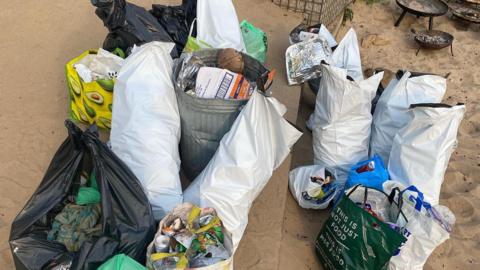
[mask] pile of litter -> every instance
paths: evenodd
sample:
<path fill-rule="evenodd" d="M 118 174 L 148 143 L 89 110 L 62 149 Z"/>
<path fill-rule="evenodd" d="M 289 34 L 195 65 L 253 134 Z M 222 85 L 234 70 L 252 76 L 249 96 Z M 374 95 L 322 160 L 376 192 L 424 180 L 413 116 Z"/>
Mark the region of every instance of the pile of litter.
<path fill-rule="evenodd" d="M 66 121 L 68 136 L 57 151 L 38 188 L 13 222 L 9 241 L 17 269 L 150 270 L 189 269 L 218 270 L 233 269 L 233 258 L 247 227 L 250 208 L 302 134 L 284 118 L 286 107 L 270 95 L 275 72 L 264 66 L 268 43 L 266 33 L 246 21 L 239 22 L 231 0 L 184 0 L 180 6 L 154 5 L 150 11 L 122 0 L 91 0 L 97 14 L 109 31 L 101 49 L 86 51 L 66 64 L 67 87 L 69 94 L 70 120 Z M 316 252 L 325 269 L 421 269 L 434 249 L 448 238 L 456 219 L 449 209 L 438 204 L 443 179 L 465 109 L 464 104 L 450 105 L 440 103 L 446 90 L 446 79 L 438 75 L 399 71 L 385 89 L 380 85 L 384 74 L 381 70 L 369 78 L 364 78 L 356 33 L 352 28 L 339 44 L 324 25 L 307 26 L 302 23 L 290 33 L 291 46 L 286 51 L 287 78 L 290 84 L 308 83 L 316 95 L 316 107 L 307 124 L 313 135 L 314 165 L 296 168 L 289 173 L 289 189 L 301 207 L 313 209 L 333 208 L 316 240 Z M 99 140 L 98 127 L 110 133 L 109 144 Z M 182 185 L 181 172 L 192 184 Z M 83 131 L 71 121 L 90 126 Z"/>
<path fill-rule="evenodd" d="M 275 72 L 264 67 L 268 44 L 266 34 L 245 20 L 239 24 L 232 1 L 204 0 L 186 0 L 179 6 L 154 5 L 151 12 L 122 0 L 92 0 L 97 14 L 109 31 L 102 48 L 86 51 L 66 64 L 67 85 L 69 93 L 70 119 L 66 123 L 69 135 L 57 152 L 38 189 L 13 222 L 10 243 L 17 269 L 101 269 L 105 270 L 136 269 L 233 269 L 233 257 L 246 229 L 250 206 L 268 182 L 274 170 L 282 163 L 302 133 L 283 118 L 287 108 L 270 95 Z M 108 145 L 99 140 L 98 127 L 111 133 Z M 182 188 L 180 170 L 193 182 L 190 186 Z M 89 125 L 85 132 L 70 121 Z"/>
<path fill-rule="evenodd" d="M 434 249 L 447 240 L 455 222 L 455 217 L 447 207 L 438 205 L 441 187 L 450 156 L 454 149 L 459 126 L 465 112 L 464 104 L 450 105 L 440 103 L 446 91 L 446 78 L 434 74 L 399 71 L 385 88 L 380 85 L 384 72 L 376 72 L 371 78 L 363 79 L 358 43 L 354 30 L 350 30 L 339 44 L 329 55 L 325 55 L 325 45 L 330 42 L 328 31 L 317 25 L 310 27 L 301 24 L 291 32 L 290 40 L 297 43 L 287 49 L 287 74 L 289 82 L 299 83 L 307 81 L 316 95 L 315 111 L 306 124 L 312 130 L 315 165 L 298 167 L 290 172 L 289 188 L 293 196 L 303 208 L 320 209 L 333 208 L 329 218 L 322 227 L 315 244 L 317 255 L 325 269 L 421 269 Z M 306 58 L 312 55 L 323 55 L 322 61 L 315 63 Z M 302 63 L 295 69 L 304 72 L 299 77 L 292 69 L 292 63 Z M 316 34 L 298 29 L 321 29 Z M 319 47 L 309 46 L 313 42 L 324 45 Z M 294 55 L 288 50 L 296 50 Z"/>

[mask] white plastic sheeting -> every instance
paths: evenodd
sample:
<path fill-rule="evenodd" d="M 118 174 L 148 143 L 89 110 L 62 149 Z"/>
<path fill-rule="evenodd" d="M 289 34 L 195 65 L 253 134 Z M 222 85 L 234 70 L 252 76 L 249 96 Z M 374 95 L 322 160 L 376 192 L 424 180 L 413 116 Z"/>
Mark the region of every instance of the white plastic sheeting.
<path fill-rule="evenodd" d="M 403 193 L 403 200 L 402 211 L 408 221 L 406 224 L 404 219 L 400 216 L 397 224 L 407 229 L 409 233 L 406 243 L 400 248 L 400 253 L 391 258 L 387 269 L 392 270 L 422 270 L 424 265 L 433 251 L 444 242 L 449 239 L 450 233 L 447 229 L 451 229 L 455 222 L 455 216 L 447 207 L 438 205 L 432 208 L 436 212 L 435 216 L 423 205 L 420 210 L 415 209 L 415 198 L 419 198 L 417 193 L 408 190 Z M 406 187 L 395 181 L 388 181 L 384 183 L 384 190 L 389 194 L 394 187 L 398 187 L 403 191 Z"/>
<path fill-rule="evenodd" d="M 367 159 L 370 139 L 372 117 L 371 112 L 371 102 L 375 95 L 379 84 L 383 77 L 383 72 L 377 74 L 367 79 L 358 82 L 347 80 L 347 70 L 331 66 L 324 65 L 322 69 L 322 78 L 316 100 L 316 104 L 313 119 L 313 137 L 314 163 L 329 168 L 333 168 L 337 170 L 336 174 L 339 184 L 344 184 L 347 178 L 348 171 L 350 167 L 360 161 Z"/>
<path fill-rule="evenodd" d="M 171 78 L 173 62 L 170 56 L 170 51 L 175 47 L 173 43 L 152 42 L 134 49 L 133 53 L 127 58 L 115 84 L 114 92 L 112 126 L 110 138 L 112 149 L 128 166 L 140 181 L 152 206 L 155 218 L 159 219 L 169 212 L 177 205 L 182 203 L 182 191 L 179 175 L 180 161 L 178 147 L 180 136 L 180 118 L 178 110 L 176 97 Z"/>
<path fill-rule="evenodd" d="M 398 181 L 407 186 L 414 185 L 425 194 L 425 200 L 434 205 L 438 204 L 441 187 L 451 154 L 456 146 L 458 129 L 466 109 L 464 105 L 457 105 L 452 107 L 436 104 L 436 106 L 427 104 L 428 105 L 415 107 L 409 111 L 412 115 L 412 120 L 396 134 L 393 141 L 393 145 L 390 153 L 388 167 L 391 179 Z"/>
<path fill-rule="evenodd" d="M 215 48 L 233 48 L 239 51 L 246 52 L 246 50 L 236 12 L 233 4 L 231 0 L 197 0 L 197 39 L 202 41 Z"/>
<path fill-rule="evenodd" d="M 203 207 L 211 207 L 215 208 L 225 227 L 232 235 L 234 250 L 237 248 L 248 222 L 248 213 L 253 202 L 268 182 L 273 172 L 283 161 L 289 153 L 292 146 L 302 134 L 282 117 L 285 107 L 274 98 L 267 98 L 255 91 L 251 98 L 234 123 L 230 131 L 222 138 L 219 148 L 210 162 L 204 170 L 184 192 L 184 201 L 193 203 Z"/>
<path fill-rule="evenodd" d="M 333 198 L 335 198 L 338 191 L 337 189 L 330 195 L 328 199 L 320 203 L 316 203 L 310 200 L 306 200 L 303 196 L 303 193 L 321 186 L 317 183 L 313 183 L 311 180 L 311 177 L 320 177 L 325 180 L 325 167 L 317 165 L 312 165 L 310 166 L 305 166 L 299 167 L 289 172 L 289 187 L 290 191 L 299 204 L 302 208 L 311 209 L 326 209 L 330 203 Z"/>
<path fill-rule="evenodd" d="M 389 84 L 380 97 L 375 110 L 373 117 L 372 134 L 370 148 L 370 157 L 377 153 L 387 165 L 393 140 L 398 130 L 405 126 L 410 120 L 411 116 L 408 110 L 411 104 L 422 103 L 440 103 L 446 91 L 446 79 L 440 76 L 432 75 L 427 75 L 412 77 L 410 72 L 405 72 L 399 81 L 395 77 Z"/>

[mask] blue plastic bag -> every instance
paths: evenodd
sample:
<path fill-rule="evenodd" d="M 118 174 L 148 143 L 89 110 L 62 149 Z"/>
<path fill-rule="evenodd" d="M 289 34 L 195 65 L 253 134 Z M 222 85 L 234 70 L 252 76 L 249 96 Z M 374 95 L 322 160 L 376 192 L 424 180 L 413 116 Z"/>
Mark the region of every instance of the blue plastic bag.
<path fill-rule="evenodd" d="M 345 190 L 356 185 L 360 184 L 366 187 L 374 188 L 379 190 L 383 190 L 383 183 L 389 179 L 389 175 L 380 156 L 375 154 L 373 158 L 360 162 L 353 166 L 350 170 L 347 181 L 345 186 Z M 357 172 L 361 170 L 363 172 Z"/>

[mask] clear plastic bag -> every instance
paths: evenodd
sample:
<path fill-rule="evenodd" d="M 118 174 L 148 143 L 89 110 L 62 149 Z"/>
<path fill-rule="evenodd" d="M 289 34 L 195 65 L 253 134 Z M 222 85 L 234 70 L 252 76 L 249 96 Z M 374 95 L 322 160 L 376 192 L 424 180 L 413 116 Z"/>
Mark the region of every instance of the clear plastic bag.
<path fill-rule="evenodd" d="M 292 194 L 302 208 L 311 209 L 325 209 L 328 207 L 339 191 L 338 187 L 335 181 L 335 175 L 327 170 L 325 167 L 317 165 L 313 165 L 309 166 L 301 166 L 289 172 L 289 188 Z M 325 182 L 329 176 L 331 180 L 326 183 Z M 317 179 L 324 180 L 324 181 L 317 181 Z"/>

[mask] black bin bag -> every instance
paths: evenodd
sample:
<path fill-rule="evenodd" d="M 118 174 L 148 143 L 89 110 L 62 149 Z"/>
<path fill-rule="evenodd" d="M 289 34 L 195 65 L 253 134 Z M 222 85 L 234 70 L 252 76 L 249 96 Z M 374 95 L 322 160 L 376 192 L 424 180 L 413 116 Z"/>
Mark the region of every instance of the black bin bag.
<path fill-rule="evenodd" d="M 113 51 L 117 47 L 128 53 L 134 45 L 139 45 L 153 41 L 174 42 L 166 30 L 150 12 L 143 8 L 127 2 L 124 0 L 91 0 L 92 5 L 96 7 L 95 13 L 103 22 L 108 29 L 109 33 L 104 41 L 103 48 L 109 51 Z M 178 57 L 181 50 L 174 49 L 171 54 L 173 58 Z"/>
<path fill-rule="evenodd" d="M 69 135 L 57 151 L 42 181 L 30 199 L 14 220 L 12 226 L 9 241 L 16 269 L 69 269 L 59 267 L 71 265 L 70 269 L 96 269 L 105 261 L 116 254 L 123 253 L 144 264 L 147 244 L 152 241 L 155 231 L 155 226 L 150 204 L 138 180 L 130 170 L 104 143 L 99 140 L 95 126 L 84 132 L 67 119 L 66 124 Z M 52 225 L 53 220 L 79 188 L 80 172 L 89 166 L 96 178 L 98 187 L 101 194 L 101 216 L 98 222 L 102 225 L 100 236 L 85 241 L 78 252 L 68 252 L 63 244 L 47 240 L 47 235 Z"/>
<path fill-rule="evenodd" d="M 189 35 L 190 27 L 196 17 L 196 0 L 183 0 L 181 5 L 177 6 L 169 6 L 165 5 L 157 4 L 152 5 L 152 9 L 150 13 L 155 16 L 175 43 L 178 53 L 181 54 L 186 44 Z M 194 30 L 193 35 L 196 36 L 196 35 Z"/>

